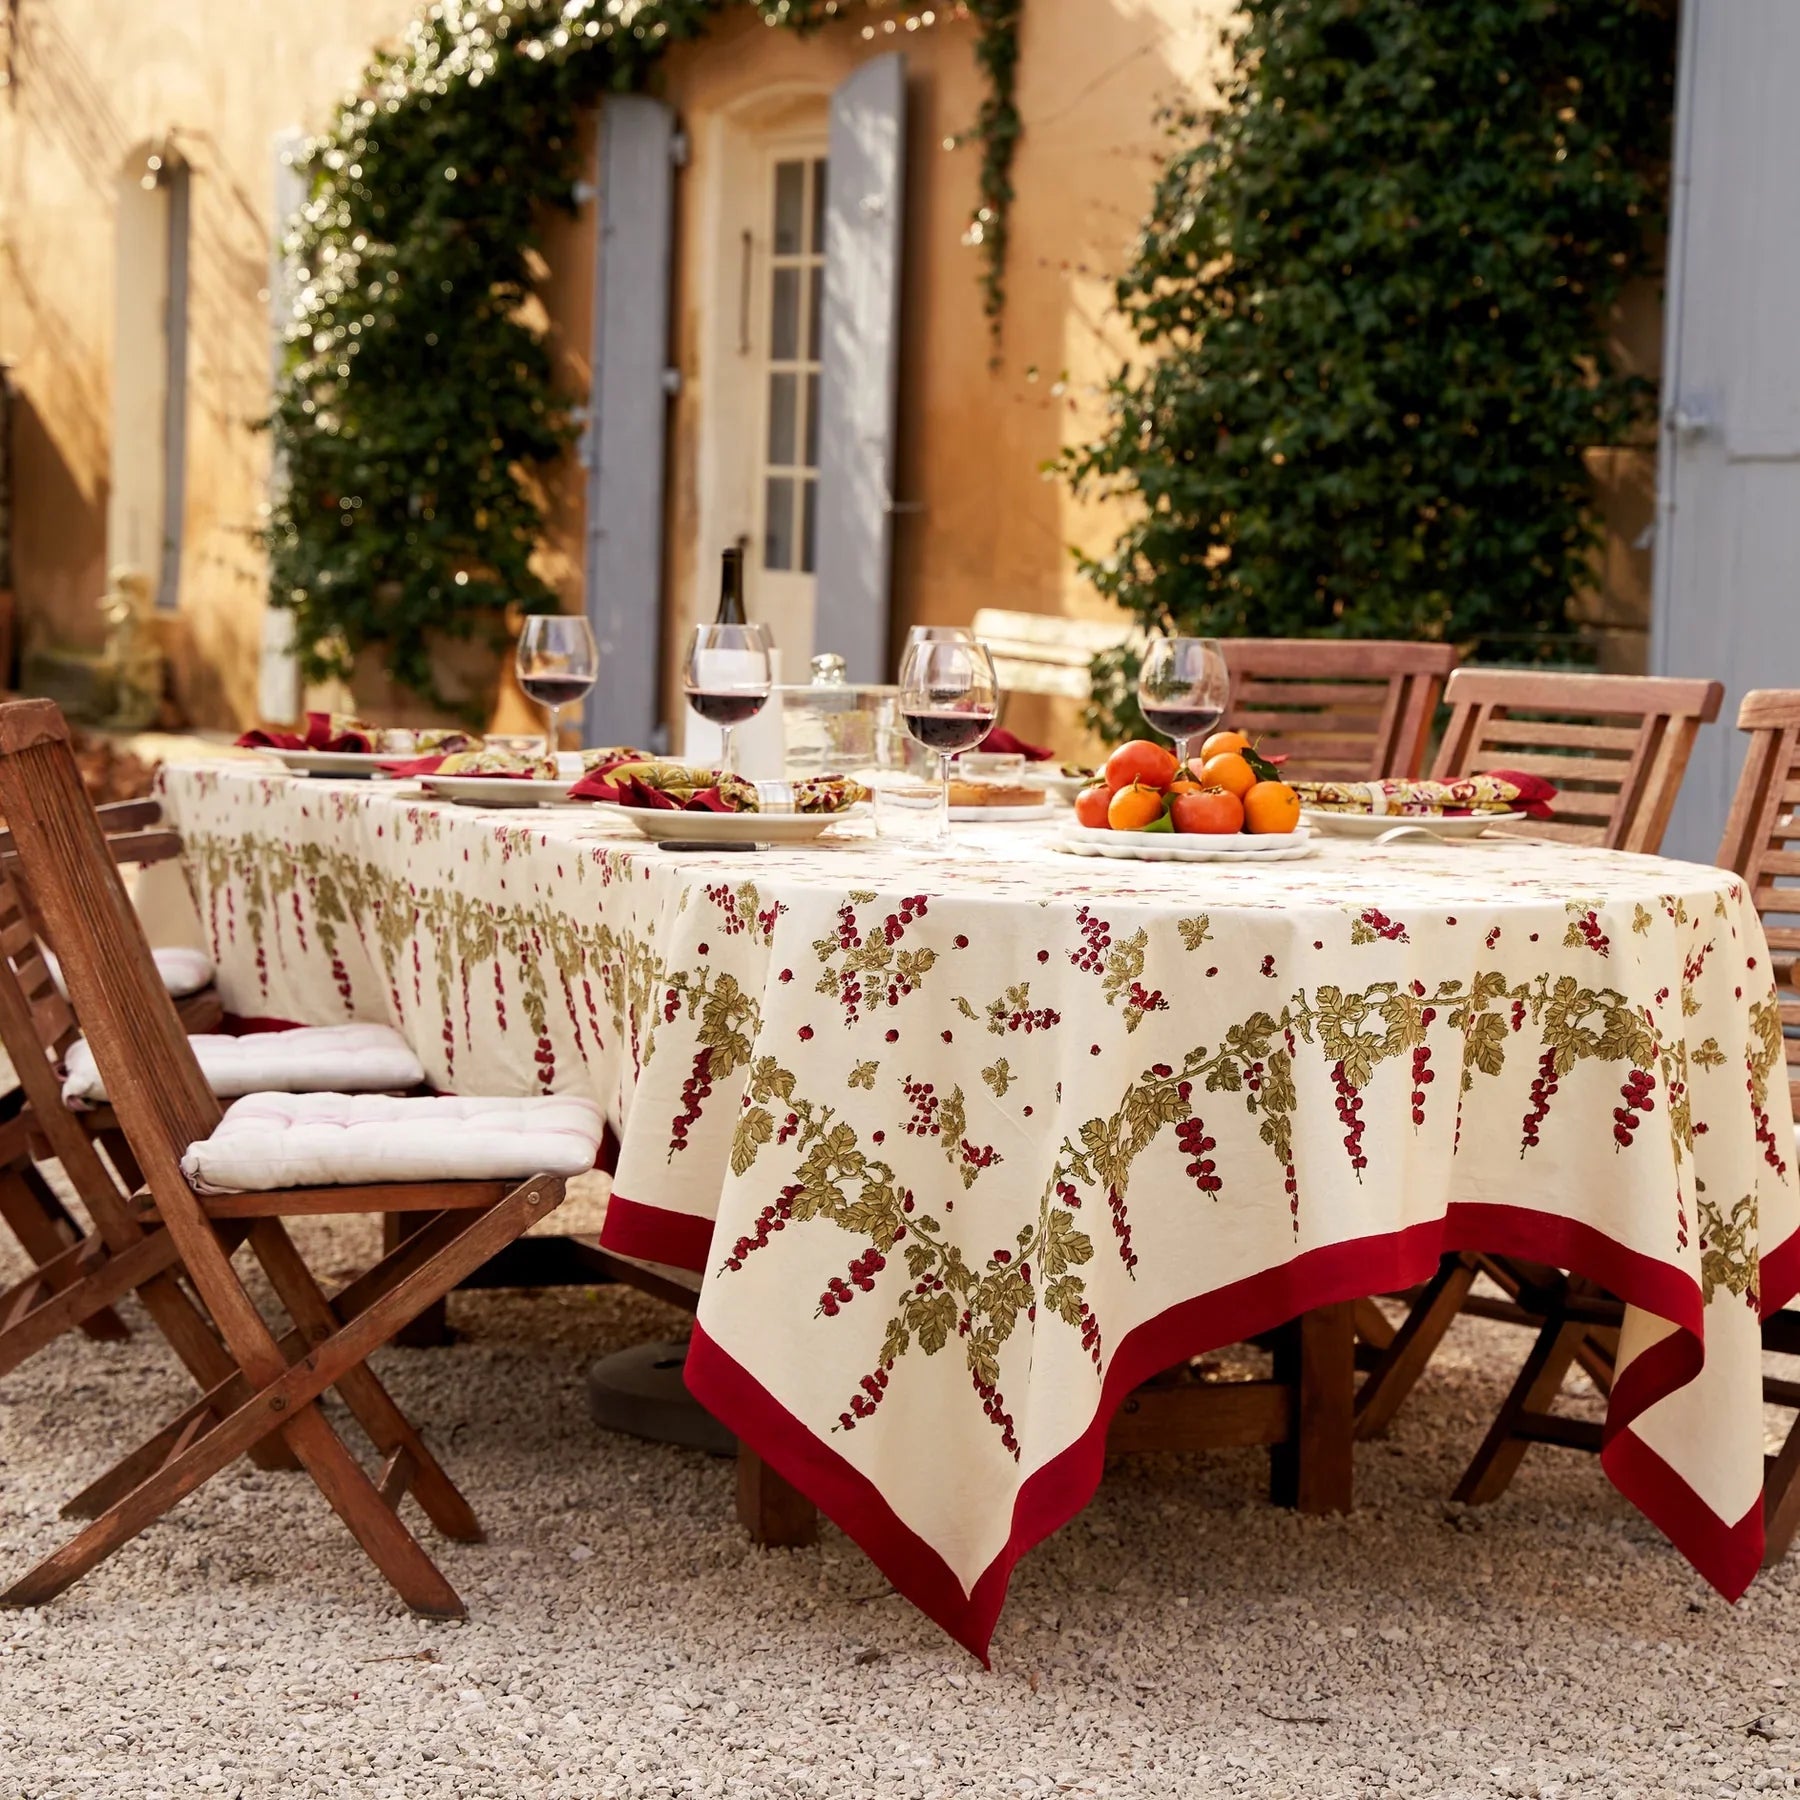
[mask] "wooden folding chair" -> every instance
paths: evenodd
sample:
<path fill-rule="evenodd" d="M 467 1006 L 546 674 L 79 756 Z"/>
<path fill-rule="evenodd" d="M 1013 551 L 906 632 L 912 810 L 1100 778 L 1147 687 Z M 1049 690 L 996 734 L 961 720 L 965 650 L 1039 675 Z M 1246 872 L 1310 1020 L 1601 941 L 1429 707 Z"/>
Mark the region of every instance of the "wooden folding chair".
<path fill-rule="evenodd" d="M 1718 681 L 1472 667 L 1455 670 L 1444 689 L 1450 717 L 1432 769 L 1433 778 L 1450 779 L 1498 768 L 1536 775 L 1557 784 L 1553 819 L 1530 824 L 1530 835 L 1652 854 L 1659 848 L 1700 725 L 1717 719 L 1724 689 Z"/>
<path fill-rule="evenodd" d="M 52 1598 L 238 1456 L 278 1434 L 408 1606 L 430 1616 L 462 1616 L 462 1601 L 399 1517 L 400 1499 L 409 1491 L 442 1533 L 468 1541 L 483 1535 L 470 1507 L 366 1364 L 402 1325 L 561 1202 L 561 1177 L 199 1194 L 183 1176 L 182 1154 L 214 1131 L 222 1115 L 183 1033 L 79 781 L 63 717 L 49 701 L 0 705 L 0 809 L 10 821 L 25 874 L 134 1158 L 148 1183 L 132 1208 L 157 1256 L 173 1251 L 222 1337 L 231 1368 L 202 1398 L 89 1490 L 97 1509 L 92 1523 L 0 1595 L 0 1605 L 37 1605 Z M 287 1216 L 421 1211 L 432 1221 L 335 1296 L 324 1294 L 281 1222 Z M 293 1326 L 279 1338 L 257 1309 L 230 1262 L 234 1248 L 247 1240 Z M 333 1386 L 384 1459 L 373 1481 L 320 1411 L 318 1398 Z"/>
<path fill-rule="evenodd" d="M 1221 643 L 1232 678 L 1229 723 L 1253 737 L 1267 732 L 1273 749 L 1285 755 L 1284 774 L 1306 780 L 1361 780 L 1417 776 L 1424 762 L 1428 737 L 1445 683 L 1460 659 L 1454 645 L 1400 641 L 1319 639 L 1225 639 Z"/>
<path fill-rule="evenodd" d="M 1559 787 L 1552 820 L 1531 822 L 1529 834 L 1652 854 L 1661 843 L 1700 724 L 1716 719 L 1723 696 L 1722 683 L 1706 680 L 1617 676 L 1550 671 L 1459 668 L 1449 677 L 1444 696 L 1452 712 L 1431 773 L 1449 779 L 1497 768 L 1541 776 Z M 1357 1435 L 1368 1438 L 1386 1430 L 1460 1310 L 1538 1327 L 1544 1305 L 1563 1290 L 1562 1272 L 1521 1261 L 1467 1253 L 1446 1257 L 1396 1330 L 1371 1300 L 1358 1306 L 1359 1361 L 1369 1370 L 1357 1396 Z M 1571 1329 L 1572 1352 L 1602 1385 L 1610 1378 L 1604 1347 L 1587 1329 Z M 1500 1285 L 1507 1298 L 1496 1301 L 1470 1291 L 1482 1273 Z"/>
<path fill-rule="evenodd" d="M 47 1135 L 37 1121 L 53 1095 L 50 1118 L 60 1123 L 65 1116 L 53 1081 L 23 1080 L 0 1100 L 0 1216 L 33 1264 L 37 1274 L 0 1294 L 0 1375 L 45 1340 L 40 1333 L 54 1315 L 46 1314 L 25 1331 L 27 1316 L 54 1294 L 66 1295 L 82 1267 L 90 1284 L 84 1297 L 68 1296 L 60 1304 L 84 1333 L 105 1342 L 128 1338 L 130 1329 L 108 1303 L 92 1307 L 98 1258 L 109 1241 L 121 1248 L 139 1233 L 87 1233 L 37 1166 L 32 1151 Z M 0 1035 L 15 1070 L 33 1069 L 47 1056 L 54 1066 L 79 1034 L 72 1011 L 55 986 L 42 952 L 28 894 L 16 878 L 17 858 L 8 833 L 0 832 L 0 957 L 24 1004 L 24 1013 L 11 1009 L 13 1035 Z M 122 866 L 145 866 L 180 855 L 180 838 L 162 822 L 159 802 L 119 802 L 96 810 L 114 860 Z M 216 989 L 209 987 L 176 1003 L 185 1029 L 191 1032 L 217 1031 L 224 1014 Z M 108 1208 L 120 1193 L 109 1176 L 95 1188 L 97 1161 L 77 1153 L 77 1168 L 64 1168 L 86 1205 L 91 1187 Z M 124 1149 L 107 1113 L 87 1115 L 85 1128 L 117 1157 Z M 66 1141 L 66 1128 L 53 1134 Z"/>
<path fill-rule="evenodd" d="M 1764 923 L 1771 950 L 1794 1105 L 1800 1111 L 1800 989 L 1794 957 L 1800 950 L 1800 886 L 1791 885 L 1800 870 L 1800 691 L 1760 690 L 1745 696 L 1737 723 L 1751 738 L 1718 859 L 1741 876 Z M 1599 1423 L 1569 1418 L 1553 1410 L 1569 1368 L 1579 1358 L 1610 1376 L 1610 1355 L 1622 1314 L 1619 1302 L 1587 1282 L 1562 1277 L 1536 1300 L 1538 1339 L 1454 1497 L 1469 1503 L 1487 1502 L 1503 1493 L 1531 1443 L 1546 1442 L 1598 1452 L 1602 1436 Z M 1798 1418 L 1778 1453 L 1767 1458 L 1765 1473 L 1765 1562 L 1778 1561 L 1800 1532 L 1800 1422 Z M 1775 1313 L 1763 1322 L 1764 1348 L 1773 1354 L 1800 1355 L 1800 1311 Z M 1800 1412 L 1800 1383 L 1768 1374 L 1763 1385 L 1766 1402 Z"/>

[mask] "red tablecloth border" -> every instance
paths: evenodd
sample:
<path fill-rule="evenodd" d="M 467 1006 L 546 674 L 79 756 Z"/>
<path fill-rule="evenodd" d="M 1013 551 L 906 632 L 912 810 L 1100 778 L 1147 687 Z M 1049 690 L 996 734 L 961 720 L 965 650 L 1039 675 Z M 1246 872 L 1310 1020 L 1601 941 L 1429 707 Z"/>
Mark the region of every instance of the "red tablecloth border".
<path fill-rule="evenodd" d="M 686 1361 L 686 1384 L 702 1403 L 859 1544 L 898 1590 L 984 1663 L 1013 1568 L 1022 1555 L 1081 1511 L 1099 1484 L 1111 1418 L 1132 1388 L 1182 1359 L 1252 1337 L 1307 1309 L 1404 1287 L 1426 1279 L 1446 1252 L 1477 1248 L 1574 1269 L 1678 1327 L 1626 1370 L 1612 1393 L 1601 1460 L 1607 1476 L 1718 1591 L 1734 1601 L 1754 1579 L 1764 1550 L 1761 1499 L 1738 1521 L 1723 1521 L 1672 1467 L 1628 1429 L 1631 1419 L 1693 1377 L 1702 1364 L 1702 1298 L 1694 1281 L 1578 1222 L 1520 1207 L 1470 1203 L 1450 1206 L 1445 1216 L 1392 1233 L 1320 1247 L 1277 1267 L 1181 1303 L 1130 1332 L 1114 1352 L 1093 1421 L 1081 1437 L 1027 1479 L 1016 1500 L 1009 1540 L 967 1595 L 943 1558 L 901 1521 L 871 1482 L 776 1400 L 752 1375 L 696 1325 Z M 1800 1233 L 1762 1261 L 1763 1308 L 1776 1311 L 1800 1293 Z M 631 1253 L 669 1262 L 679 1246 L 670 1231 Z M 691 1250 L 698 1218 L 663 1212 L 660 1218 L 690 1221 L 682 1242 Z M 635 1215 L 657 1214 L 661 1209 L 632 1206 Z M 632 1230 L 647 1231 L 651 1222 L 638 1216 Z"/>

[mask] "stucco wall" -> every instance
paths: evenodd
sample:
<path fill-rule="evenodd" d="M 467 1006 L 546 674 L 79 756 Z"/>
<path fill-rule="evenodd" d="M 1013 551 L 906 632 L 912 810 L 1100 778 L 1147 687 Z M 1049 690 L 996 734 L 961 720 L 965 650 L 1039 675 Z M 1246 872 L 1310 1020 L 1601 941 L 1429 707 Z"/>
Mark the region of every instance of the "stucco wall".
<path fill-rule="evenodd" d="M 199 721 L 224 724 L 254 711 L 265 577 L 256 537 L 266 496 L 268 445 L 253 423 L 267 410 L 271 350 L 267 293 L 273 225 L 273 135 L 286 126 L 316 126 L 366 62 L 373 41 L 408 18 L 413 0 L 254 0 L 21 0 L 9 83 L 0 100 L 0 354 L 16 365 L 16 584 L 27 621 L 66 642 L 93 642 L 99 631 L 93 604 L 105 587 L 115 289 L 114 212 L 120 175 L 165 138 L 191 166 L 188 452 L 181 608 L 168 630 L 184 703 Z"/>

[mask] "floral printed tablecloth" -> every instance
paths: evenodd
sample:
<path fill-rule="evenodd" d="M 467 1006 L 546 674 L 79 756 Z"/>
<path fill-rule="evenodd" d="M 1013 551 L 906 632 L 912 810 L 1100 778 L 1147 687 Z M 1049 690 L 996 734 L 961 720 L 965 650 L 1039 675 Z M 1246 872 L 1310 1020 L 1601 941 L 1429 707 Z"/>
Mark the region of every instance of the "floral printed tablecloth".
<path fill-rule="evenodd" d="M 1777 1009 L 1763 934 L 1736 878 L 1717 869 L 1551 844 L 1325 845 L 1312 860 L 1251 867 L 1109 863 L 1059 854 L 1042 826 L 969 828 L 955 855 L 881 841 L 853 825 L 846 840 L 753 855 L 658 851 L 598 808 L 474 813 L 386 786 L 309 781 L 240 764 L 165 770 L 164 789 L 232 1010 L 310 1023 L 386 1018 L 407 1034 L 437 1084 L 464 1092 L 589 1091 L 604 1104 L 621 1142 L 605 1241 L 623 1252 L 694 1267 L 705 1279 L 687 1379 L 717 1415 L 861 1542 L 899 1588 L 982 1654 L 1017 1556 L 1081 1508 L 1099 1478 L 1107 1419 L 1132 1385 L 1179 1360 L 1321 1305 L 1422 1280 L 1446 1250 L 1477 1247 L 1577 1269 L 1629 1301 L 1603 1461 L 1610 1478 L 1728 1595 L 1749 1584 L 1762 1545 L 1759 1317 L 1800 1290 L 1800 1195 Z"/>

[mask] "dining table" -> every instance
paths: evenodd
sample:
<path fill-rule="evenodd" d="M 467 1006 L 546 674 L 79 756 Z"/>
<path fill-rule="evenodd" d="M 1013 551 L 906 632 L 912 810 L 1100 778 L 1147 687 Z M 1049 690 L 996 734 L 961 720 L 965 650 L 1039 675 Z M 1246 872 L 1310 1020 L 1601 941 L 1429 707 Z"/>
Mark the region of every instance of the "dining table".
<path fill-rule="evenodd" d="M 687 1386 L 732 1432 L 860 1544 L 893 1584 L 975 1654 L 985 1656 L 1016 1560 L 1084 1507 L 1101 1477 L 1109 1423 L 1136 1388 L 1161 1371 L 1309 1312 L 1417 1285 L 1459 1250 L 1527 1258 L 1595 1281 L 1625 1303 L 1600 1461 L 1607 1475 L 1715 1588 L 1734 1598 L 1753 1580 L 1762 1552 L 1761 1320 L 1800 1292 L 1800 1184 L 1770 952 L 1744 884 L 1722 869 L 1515 835 L 1381 843 L 1315 835 L 1299 860 L 1180 863 L 1071 856 L 1059 822 L 956 826 L 950 846 L 886 837 L 855 816 L 812 843 L 746 850 L 659 848 L 605 804 L 480 809 L 428 799 L 410 782 L 320 779 L 248 761 L 166 765 L 158 775 L 227 1008 L 246 1023 L 384 1020 L 405 1035 L 439 1089 L 488 1095 L 584 1091 L 604 1107 L 618 1147 L 601 1244 L 699 1278 Z"/>

